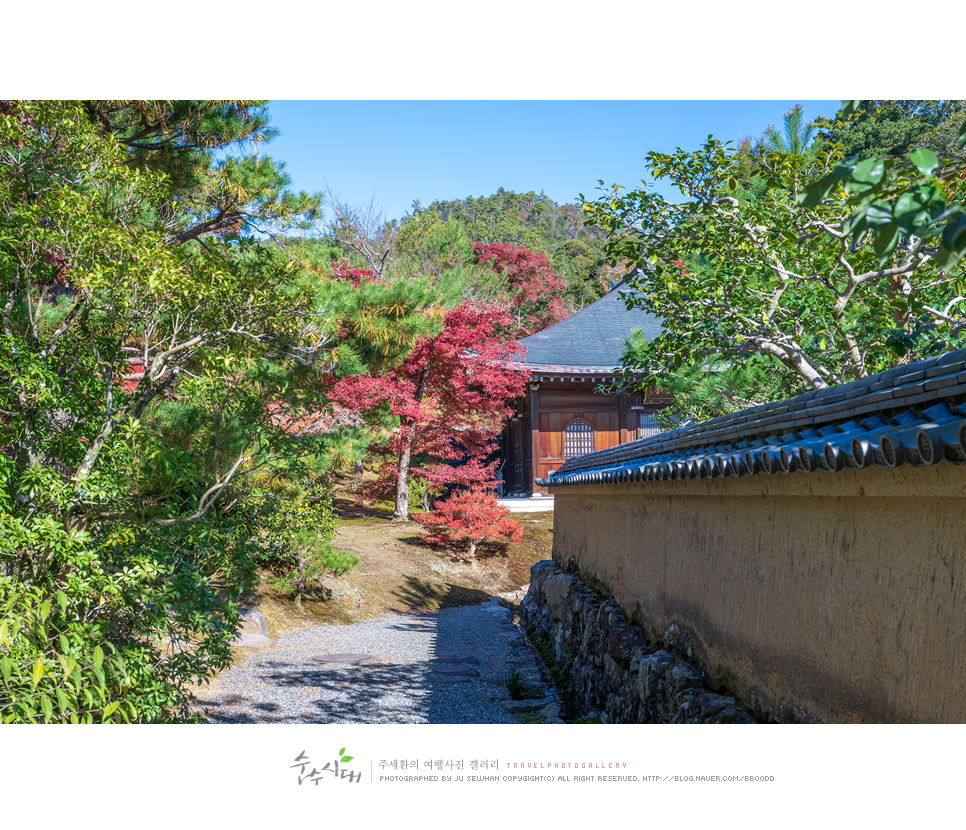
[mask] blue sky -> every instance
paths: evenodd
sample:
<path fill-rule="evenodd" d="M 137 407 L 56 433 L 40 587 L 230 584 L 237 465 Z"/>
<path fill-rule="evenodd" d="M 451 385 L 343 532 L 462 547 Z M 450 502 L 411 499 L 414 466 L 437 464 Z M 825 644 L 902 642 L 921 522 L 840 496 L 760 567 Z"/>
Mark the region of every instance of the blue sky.
<path fill-rule="evenodd" d="M 599 179 L 633 188 L 644 177 L 646 152 L 697 148 L 710 133 L 721 139 L 736 141 L 746 134 L 757 136 L 770 124 L 781 127 L 783 113 L 800 102 L 809 121 L 818 115 L 834 116 L 840 100 L 636 101 L 279 101 L 271 103 L 271 115 L 282 134 L 263 150 L 286 164 L 295 189 L 313 192 L 327 189 L 345 204 L 362 205 L 374 200 L 389 218 L 402 218 L 417 198 L 425 206 L 435 200 L 491 195 L 498 189 L 544 192 L 558 203 L 572 202 L 581 193 L 592 199 Z"/>

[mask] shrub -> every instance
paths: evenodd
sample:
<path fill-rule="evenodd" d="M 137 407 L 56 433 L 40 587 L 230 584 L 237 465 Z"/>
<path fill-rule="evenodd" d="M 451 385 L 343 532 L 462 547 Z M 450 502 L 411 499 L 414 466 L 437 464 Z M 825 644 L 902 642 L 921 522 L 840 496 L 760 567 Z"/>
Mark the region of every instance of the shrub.
<path fill-rule="evenodd" d="M 330 497 L 323 493 L 310 491 L 282 494 L 263 492 L 252 496 L 244 504 L 255 547 L 254 560 L 262 566 L 283 571 L 283 575 L 274 580 L 277 587 L 298 597 L 310 592 L 320 577 L 325 574 L 337 576 L 346 573 L 360 561 L 356 556 L 335 550 L 330 543 L 335 533 L 335 521 Z"/>
<path fill-rule="evenodd" d="M 510 517 L 510 511 L 499 504 L 492 493 L 476 491 L 460 491 L 436 504 L 433 512 L 413 515 L 415 521 L 426 528 L 428 532 L 420 535 L 422 540 L 432 543 L 451 543 L 461 541 L 468 542 L 467 554 L 472 559 L 480 542 L 504 538 L 517 544 L 522 540 L 523 528 L 521 524 Z"/>
<path fill-rule="evenodd" d="M 105 527 L 95 534 L 68 534 L 55 527 L 7 513 L 1 521 L 7 542 L 45 555 L 45 569 L 28 580 L 19 573 L 0 571 L 0 717 L 5 722 L 172 722 L 192 720 L 190 687 L 231 663 L 230 643 L 238 624 L 236 597 L 253 582 L 254 571 L 247 532 L 226 515 L 214 511 L 193 524 L 157 530 Z"/>

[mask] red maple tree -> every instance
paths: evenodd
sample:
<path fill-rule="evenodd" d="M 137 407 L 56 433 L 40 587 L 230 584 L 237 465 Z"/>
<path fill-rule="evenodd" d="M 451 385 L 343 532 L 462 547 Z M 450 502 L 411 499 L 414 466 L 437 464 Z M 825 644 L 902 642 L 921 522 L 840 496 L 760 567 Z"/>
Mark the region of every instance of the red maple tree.
<path fill-rule="evenodd" d="M 423 540 L 432 543 L 447 543 L 466 540 L 469 544 L 467 554 L 472 559 L 480 542 L 505 538 L 514 543 L 522 541 L 523 527 L 520 522 L 511 518 L 509 509 L 500 505 L 492 493 L 471 490 L 457 492 L 445 500 L 436 504 L 432 512 L 412 515 L 415 521 L 427 528 L 428 532 L 420 535 Z"/>
<path fill-rule="evenodd" d="M 510 323 L 509 313 L 499 306 L 465 303 L 446 313 L 442 330 L 436 336 L 421 338 L 401 366 L 382 375 L 359 375 L 339 381 L 333 389 L 333 400 L 376 419 L 387 408 L 400 422 L 387 441 L 374 443 L 369 449 L 382 461 L 376 466 L 377 480 L 365 488 L 363 496 L 372 499 L 391 488 L 395 489 L 395 519 L 409 519 L 409 482 L 411 473 L 424 478 L 435 490 L 451 485 L 480 489 L 495 485 L 495 461 L 487 463 L 493 442 L 513 410 L 509 403 L 524 393 L 528 377 L 512 359 L 522 351 L 517 344 L 503 342 L 502 334 Z M 414 458 L 421 462 L 414 469 Z"/>
<path fill-rule="evenodd" d="M 532 334 L 558 322 L 572 314 L 561 294 L 567 287 L 565 280 L 553 271 L 549 260 L 545 254 L 532 251 L 524 247 L 501 243 L 487 243 L 474 242 L 474 263 L 487 264 L 507 278 L 511 293 L 511 309 L 514 319 L 514 325 L 511 333 L 513 337 L 521 337 Z"/>
<path fill-rule="evenodd" d="M 354 288 L 359 288 L 363 281 L 370 282 L 377 282 L 378 278 L 371 269 L 363 268 L 355 268 L 346 260 L 340 260 L 334 264 L 332 274 L 333 279 L 341 280 L 351 282 Z"/>

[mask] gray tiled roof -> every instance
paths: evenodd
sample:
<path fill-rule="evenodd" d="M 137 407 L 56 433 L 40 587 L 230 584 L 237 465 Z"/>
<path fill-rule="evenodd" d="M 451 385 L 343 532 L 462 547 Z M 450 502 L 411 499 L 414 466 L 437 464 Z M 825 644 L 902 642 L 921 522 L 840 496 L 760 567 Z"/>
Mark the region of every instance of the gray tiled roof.
<path fill-rule="evenodd" d="M 526 347 L 523 363 L 536 369 L 554 368 L 558 371 L 616 371 L 624 351 L 626 341 L 633 330 L 642 330 L 648 340 L 653 340 L 662 330 L 660 319 L 640 309 L 627 310 L 622 294 L 631 295 L 636 293 L 622 280 L 605 296 L 566 319 L 536 334 L 523 338 L 517 342 Z"/>
<path fill-rule="evenodd" d="M 893 468 L 904 463 L 922 467 L 944 460 L 958 465 L 966 462 L 966 404 L 958 403 L 966 393 L 966 350 L 959 350 L 906 365 L 859 380 L 763 405 L 568 460 L 553 476 L 535 480 L 542 486 L 730 476 L 778 473 L 854 470 L 875 466 Z"/>

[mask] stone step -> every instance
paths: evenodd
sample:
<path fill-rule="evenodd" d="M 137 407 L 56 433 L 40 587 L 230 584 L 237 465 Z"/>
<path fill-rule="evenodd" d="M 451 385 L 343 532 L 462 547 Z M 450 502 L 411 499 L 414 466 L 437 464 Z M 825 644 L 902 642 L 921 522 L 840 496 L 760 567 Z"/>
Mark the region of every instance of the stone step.
<path fill-rule="evenodd" d="M 438 655 L 430 660 L 431 663 L 459 663 L 464 664 L 479 665 L 479 660 L 468 652 L 454 652 Z"/>
<path fill-rule="evenodd" d="M 382 662 L 377 658 L 367 654 L 357 653 L 335 653 L 315 656 L 311 659 L 315 662 L 328 664 L 368 665 Z"/>
<path fill-rule="evenodd" d="M 480 677 L 480 672 L 476 669 L 464 664 L 444 664 L 434 665 L 430 664 L 430 670 L 434 673 L 444 675 L 463 675 L 469 677 Z"/>

